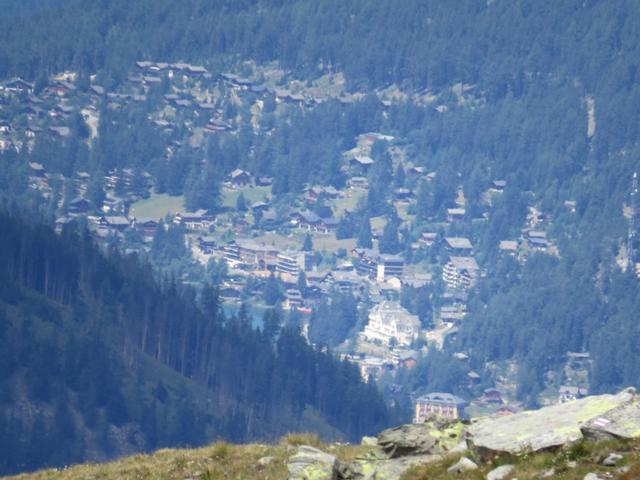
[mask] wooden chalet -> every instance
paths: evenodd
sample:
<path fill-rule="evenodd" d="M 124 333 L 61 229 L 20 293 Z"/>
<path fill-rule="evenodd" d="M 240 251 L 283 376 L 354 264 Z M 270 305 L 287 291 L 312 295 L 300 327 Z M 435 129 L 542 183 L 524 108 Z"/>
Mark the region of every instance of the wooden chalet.
<path fill-rule="evenodd" d="M 244 188 L 250 186 L 252 182 L 252 178 L 251 174 L 247 171 L 240 169 L 236 169 L 231 172 L 229 176 L 229 180 L 232 186 L 236 188 Z"/>
<path fill-rule="evenodd" d="M 214 216 L 210 214 L 204 209 L 200 209 L 195 212 L 183 213 L 178 213 L 174 218 L 174 223 L 181 225 L 190 230 L 204 230 L 210 227 L 214 221 Z"/>

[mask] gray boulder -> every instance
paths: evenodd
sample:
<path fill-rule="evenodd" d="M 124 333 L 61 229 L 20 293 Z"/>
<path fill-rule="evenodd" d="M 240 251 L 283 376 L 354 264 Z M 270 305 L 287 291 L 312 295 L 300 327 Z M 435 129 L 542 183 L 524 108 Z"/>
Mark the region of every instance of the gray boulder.
<path fill-rule="evenodd" d="M 422 424 L 410 424 L 386 430 L 379 434 L 375 443 L 378 448 L 373 450 L 363 457 L 359 458 L 347 465 L 339 465 L 338 470 L 338 478 L 342 480 L 398 480 L 404 472 L 413 466 L 431 462 L 441 459 L 441 454 L 452 451 L 460 443 L 464 425 L 460 422 L 440 420 L 433 420 Z M 374 443 L 368 440 L 368 444 Z"/>
<path fill-rule="evenodd" d="M 258 460 L 258 465 L 262 467 L 265 467 L 269 465 L 273 462 L 274 458 L 273 456 L 266 456 L 259 459 Z"/>
<path fill-rule="evenodd" d="M 594 473 L 587 473 L 583 478 L 583 480 L 601 480 L 601 478 L 598 474 Z"/>
<path fill-rule="evenodd" d="M 504 480 L 514 469 L 514 465 L 502 465 L 490 471 L 486 476 L 486 480 Z"/>
<path fill-rule="evenodd" d="M 361 445 L 366 446 L 376 446 L 377 444 L 377 438 L 375 437 L 367 436 L 363 436 L 361 440 Z"/>
<path fill-rule="evenodd" d="M 335 457 L 311 446 L 300 446 L 296 454 L 289 458 L 287 466 L 289 474 L 289 480 L 333 480 L 337 478 L 337 461 Z"/>
<path fill-rule="evenodd" d="M 457 474 L 462 473 L 468 471 L 475 470 L 479 468 L 477 464 L 471 460 L 466 457 L 462 457 L 457 463 L 449 467 L 447 470 L 448 473 Z"/>
<path fill-rule="evenodd" d="M 613 452 L 612 452 L 602 461 L 602 465 L 607 466 L 613 467 L 615 466 L 624 458 L 623 455 Z"/>
<path fill-rule="evenodd" d="M 496 452 L 505 452 L 511 454 L 518 454 L 552 448 L 572 443 L 583 438 L 581 427 L 592 424 L 591 420 L 601 418 L 616 409 L 637 402 L 634 389 L 627 389 L 615 395 L 592 396 L 566 403 L 542 408 L 535 411 L 527 411 L 504 417 L 486 417 L 480 419 L 467 428 L 467 441 L 482 455 L 489 455 Z M 640 416 L 638 422 L 632 422 L 636 425 L 626 430 L 632 433 L 634 428 L 638 430 L 637 435 L 640 435 Z"/>
<path fill-rule="evenodd" d="M 595 440 L 600 440 L 616 438 L 630 439 L 640 437 L 640 399 L 635 395 L 633 400 L 623 403 L 615 408 L 609 410 L 594 416 L 585 423 L 581 428 L 583 435 L 588 438 Z"/>
<path fill-rule="evenodd" d="M 440 457 L 431 455 L 417 455 L 413 456 L 394 458 L 376 458 L 374 457 L 358 459 L 348 465 L 339 468 L 340 473 L 337 477 L 341 480 L 397 480 L 410 468 L 414 466 L 428 463 L 440 459 Z"/>
<path fill-rule="evenodd" d="M 414 455 L 434 455 L 450 451 L 459 444 L 464 426 L 461 422 L 453 421 L 434 421 L 421 424 L 409 424 L 383 431 L 378 436 L 377 443 L 390 458 L 395 458 Z"/>

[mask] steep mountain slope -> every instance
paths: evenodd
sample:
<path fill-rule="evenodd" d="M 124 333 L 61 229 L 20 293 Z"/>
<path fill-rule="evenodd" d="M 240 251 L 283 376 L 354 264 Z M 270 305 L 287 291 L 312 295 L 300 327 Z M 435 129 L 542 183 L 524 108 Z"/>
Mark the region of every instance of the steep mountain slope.
<path fill-rule="evenodd" d="M 161 288 L 155 283 L 148 268 L 138 264 L 135 258 L 101 254 L 86 235 L 71 226 L 58 238 L 49 228 L 31 225 L 2 212 L 0 240 L 0 438 L 0 472 L 6 473 L 91 459 L 97 460 L 168 445 L 197 445 L 216 437 L 238 441 L 273 437 L 296 429 L 314 429 L 329 437 L 356 438 L 389 422 L 388 413 L 374 386 L 362 384 L 356 367 L 309 348 L 297 332 L 272 322 L 264 332 L 252 330 L 247 317 L 224 318 L 214 294 L 207 294 L 197 306 L 193 292 L 180 293 L 172 282 Z"/>

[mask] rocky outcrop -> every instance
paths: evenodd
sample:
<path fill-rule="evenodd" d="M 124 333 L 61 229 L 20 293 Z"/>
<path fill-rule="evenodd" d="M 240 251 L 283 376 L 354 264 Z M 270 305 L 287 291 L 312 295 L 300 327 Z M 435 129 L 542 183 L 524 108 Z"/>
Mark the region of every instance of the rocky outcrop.
<path fill-rule="evenodd" d="M 640 436 L 640 413 L 638 400 L 633 389 L 627 389 L 615 395 L 592 396 L 583 399 L 504 417 L 488 417 L 479 419 L 467 428 L 467 443 L 481 455 L 499 453 L 519 454 L 553 448 L 572 443 L 584 438 L 583 430 L 605 432 L 610 435 L 625 438 L 634 438 Z M 630 416 L 636 416 L 637 421 L 628 422 Z"/>
<path fill-rule="evenodd" d="M 333 480 L 337 478 L 337 461 L 335 457 L 316 448 L 304 445 L 299 447 L 297 453 L 289 458 L 287 466 L 289 474 L 289 480 Z"/>
<path fill-rule="evenodd" d="M 366 456 L 359 458 L 347 465 L 340 466 L 339 478 L 345 480 L 396 480 L 408 469 L 413 466 L 436 461 L 442 458 L 443 454 L 449 453 L 459 446 L 464 428 L 464 423 L 457 421 L 434 420 L 423 424 L 405 425 L 384 431 L 379 434 L 375 444 L 376 448 Z M 367 443 L 372 444 L 370 438 Z"/>
<path fill-rule="evenodd" d="M 623 438 L 627 439 L 640 437 L 640 398 L 636 395 L 632 400 L 621 405 L 591 419 L 581 426 L 581 432 L 585 437 L 596 440 L 602 439 Z"/>
<path fill-rule="evenodd" d="M 524 412 L 505 417 L 484 417 L 471 422 L 433 420 L 423 424 L 405 425 L 381 432 L 377 438 L 369 437 L 363 440 L 363 445 L 371 448 L 369 452 L 351 462 L 341 464 L 333 456 L 311 447 L 303 446 L 289 460 L 288 467 L 291 480 L 398 480 L 411 466 L 440 461 L 447 455 L 451 455 L 448 473 L 457 474 L 480 467 L 473 461 L 503 453 L 515 455 L 560 447 L 588 437 L 601 438 L 640 438 L 640 399 L 632 388 L 613 395 L 593 396 L 567 403 Z M 503 465 L 487 473 L 486 479 L 493 480 L 507 479 L 514 469 L 513 465 Z M 617 453 L 601 459 L 602 465 L 610 467 L 617 465 L 623 457 Z M 555 475 L 555 471 L 551 469 L 548 473 L 549 479 Z"/>
<path fill-rule="evenodd" d="M 460 445 L 464 426 L 463 422 L 435 421 L 414 425 L 405 425 L 381 432 L 377 438 L 369 437 L 363 443 L 372 448 L 370 452 L 348 463 L 339 464 L 334 457 L 311 446 L 301 446 L 288 462 L 289 480 L 397 480 L 406 470 L 415 465 L 436 461 L 442 458 L 443 454 L 450 452 Z"/>
<path fill-rule="evenodd" d="M 428 463 L 438 460 L 439 456 L 427 455 L 412 456 L 393 458 L 369 456 L 358 459 L 346 465 L 343 465 L 339 472 L 338 478 L 341 480 L 396 480 L 400 478 L 403 473 L 413 466 Z"/>
<path fill-rule="evenodd" d="M 377 436 L 377 443 L 390 458 L 394 458 L 413 455 L 432 455 L 444 453 L 454 448 L 459 442 L 464 426 L 461 422 L 441 421 L 435 420 L 421 424 L 410 424 L 383 431 Z"/>

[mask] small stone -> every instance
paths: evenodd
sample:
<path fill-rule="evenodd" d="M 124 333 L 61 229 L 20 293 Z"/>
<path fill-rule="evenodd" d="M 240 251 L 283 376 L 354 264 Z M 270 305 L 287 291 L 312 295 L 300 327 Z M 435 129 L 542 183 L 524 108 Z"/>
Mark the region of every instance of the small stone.
<path fill-rule="evenodd" d="M 593 473 L 591 473 L 586 474 L 583 478 L 583 480 L 609 480 L 613 478 L 612 474 L 608 473 L 600 473 L 600 474 L 591 472 Z"/>
<path fill-rule="evenodd" d="M 264 457 L 263 457 L 258 460 L 258 464 L 263 467 L 268 465 L 273 461 L 274 457 L 270 456 L 266 456 Z"/>
<path fill-rule="evenodd" d="M 494 469 L 487 474 L 486 479 L 489 480 L 504 480 L 514 469 L 514 465 L 503 465 Z"/>
<path fill-rule="evenodd" d="M 453 449 L 451 449 L 450 453 L 454 454 L 467 452 L 468 448 L 466 441 L 462 441 L 456 445 Z"/>
<path fill-rule="evenodd" d="M 540 478 L 551 478 L 555 476 L 555 468 L 554 470 L 553 468 L 546 471 L 541 474 Z"/>
<path fill-rule="evenodd" d="M 567 462 L 567 468 L 573 469 L 577 467 L 577 461 L 572 461 L 574 460 Z"/>
<path fill-rule="evenodd" d="M 602 463 L 604 466 L 608 466 L 612 467 L 617 465 L 624 457 L 620 454 L 613 452 L 612 452 L 604 459 Z"/>
<path fill-rule="evenodd" d="M 616 470 L 618 474 L 619 473 L 623 475 L 629 472 L 630 470 L 630 466 L 626 465 L 624 466 L 620 467 Z"/>
<path fill-rule="evenodd" d="M 478 469 L 478 465 L 471 460 L 466 457 L 462 457 L 458 462 L 447 469 L 447 473 L 461 473 L 467 471 L 474 470 Z"/>
<path fill-rule="evenodd" d="M 377 444 L 377 438 L 375 437 L 367 436 L 363 436 L 361 440 L 361 445 L 366 446 L 376 446 Z"/>

